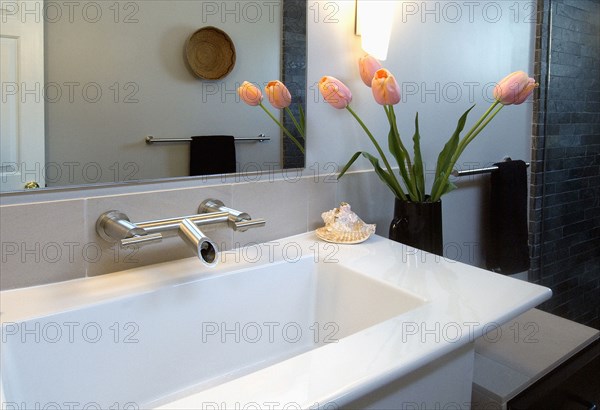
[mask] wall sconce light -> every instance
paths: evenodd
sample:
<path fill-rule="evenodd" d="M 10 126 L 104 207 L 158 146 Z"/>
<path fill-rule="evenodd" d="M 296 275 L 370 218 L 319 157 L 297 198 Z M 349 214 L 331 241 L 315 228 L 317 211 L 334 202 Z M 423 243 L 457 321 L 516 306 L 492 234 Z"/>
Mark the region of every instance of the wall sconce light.
<path fill-rule="evenodd" d="M 356 0 L 356 11 L 355 34 L 361 36 L 362 48 L 365 52 L 380 60 L 386 60 L 392 30 L 396 1 L 388 0 Z"/>

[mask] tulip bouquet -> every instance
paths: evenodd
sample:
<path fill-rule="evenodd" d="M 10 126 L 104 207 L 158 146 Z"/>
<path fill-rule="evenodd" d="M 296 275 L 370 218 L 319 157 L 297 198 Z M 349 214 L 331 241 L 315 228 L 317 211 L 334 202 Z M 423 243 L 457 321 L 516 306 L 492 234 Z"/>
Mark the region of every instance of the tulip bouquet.
<path fill-rule="evenodd" d="M 291 103 L 292 98 L 290 93 L 286 86 L 280 81 L 270 81 L 265 88 L 265 92 L 271 105 L 275 108 L 280 110 L 283 109 L 287 112 L 300 136 L 305 140 L 305 118 L 301 103 L 299 106 L 299 112 L 300 118 L 297 120 L 289 107 Z M 267 114 L 295 144 L 304 155 L 304 148 L 298 140 L 263 104 L 263 96 L 261 90 L 253 84 L 245 80 L 237 91 L 242 101 L 251 106 L 260 106 Z"/>
<path fill-rule="evenodd" d="M 343 169 L 338 178 L 342 177 L 350 167 L 361 155 L 370 161 L 379 177 L 391 190 L 398 199 L 413 202 L 437 202 L 442 196 L 457 187 L 448 179 L 456 163 L 466 148 L 482 130 L 486 127 L 505 105 L 520 104 L 524 102 L 538 84 L 523 71 L 514 72 L 499 82 L 494 89 L 494 101 L 489 108 L 461 139 L 460 135 L 465 126 L 468 115 L 474 106 L 470 107 L 459 119 L 455 130 L 438 156 L 431 193 L 426 195 L 423 160 L 421 153 L 421 138 L 419 132 L 419 118 L 417 112 L 415 120 L 415 130 L 413 138 L 413 158 L 409 153 L 400 137 L 394 107 L 401 100 L 400 89 L 395 77 L 372 56 L 365 56 L 359 60 L 360 75 L 364 83 L 371 88 L 375 101 L 383 107 L 390 126 L 388 142 L 390 152 L 397 162 L 403 186 L 398 179 L 381 147 L 365 124 L 349 105 L 352 100 L 352 93 L 345 84 L 332 76 L 324 76 L 319 83 L 319 89 L 326 102 L 335 108 L 348 110 L 361 126 L 374 145 L 386 169 L 379 164 L 379 159 L 367 152 L 361 151 L 355 153 Z"/>

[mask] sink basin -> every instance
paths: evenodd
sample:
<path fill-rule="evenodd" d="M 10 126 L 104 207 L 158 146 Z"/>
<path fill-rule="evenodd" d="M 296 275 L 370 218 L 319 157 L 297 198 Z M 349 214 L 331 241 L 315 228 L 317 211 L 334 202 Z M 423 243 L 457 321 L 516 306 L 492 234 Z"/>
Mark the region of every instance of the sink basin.
<path fill-rule="evenodd" d="M 218 274 L 199 268 L 197 276 L 192 280 L 68 310 L 21 321 L 3 321 L 2 370 L 6 403 L 27 403 L 26 408 L 52 403 L 94 403 L 105 409 L 115 404 L 145 408 L 151 403 L 163 402 L 201 390 L 341 339 L 422 305 L 426 300 L 334 263 L 316 263 L 308 256 L 291 263 L 285 262 L 251 264 L 240 269 Z M 51 292 L 64 285 L 49 286 Z"/>
<path fill-rule="evenodd" d="M 338 404 L 349 400 L 356 389 L 374 388 L 467 343 L 492 323 L 506 321 L 551 296 L 548 289 L 445 260 L 425 261 L 418 252 L 407 253 L 400 244 L 375 236 L 365 244 L 334 247 L 317 241 L 313 233 L 308 233 L 273 243 L 223 253 L 221 264 L 213 270 L 200 266 L 194 258 L 155 265 L 97 277 L 25 289 L 2 292 L 0 302 L 2 332 L 0 384 L 3 408 L 42 408 L 56 402 L 60 408 L 78 408 L 68 403 L 78 403 L 81 408 L 205 408 L 204 403 L 222 403 L 235 397 L 236 403 L 248 403 L 252 400 L 298 403 L 301 408 L 338 399 Z M 420 326 L 432 326 L 453 322 L 457 328 L 471 331 L 451 340 L 427 340 L 414 331 Z"/>

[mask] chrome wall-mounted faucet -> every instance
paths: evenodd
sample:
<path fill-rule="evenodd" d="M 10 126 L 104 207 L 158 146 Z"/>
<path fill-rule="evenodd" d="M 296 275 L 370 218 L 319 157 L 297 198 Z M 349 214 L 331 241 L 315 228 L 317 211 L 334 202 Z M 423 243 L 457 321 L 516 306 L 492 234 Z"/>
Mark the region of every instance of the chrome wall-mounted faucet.
<path fill-rule="evenodd" d="M 121 247 L 125 247 L 159 242 L 166 237 L 178 234 L 188 245 L 192 247 L 200 260 L 207 266 L 215 266 L 218 262 L 218 249 L 215 243 L 200 230 L 199 226 L 217 224 L 226 224 L 231 228 L 237 231 L 245 231 L 251 228 L 264 226 L 267 222 L 263 219 L 252 219 L 247 213 L 226 207 L 222 201 L 215 199 L 209 199 L 202 202 L 198 210 L 198 214 L 174 218 L 133 223 L 124 213 L 114 210 L 103 213 L 96 222 L 96 233 L 105 240 L 112 243 L 119 243 Z"/>

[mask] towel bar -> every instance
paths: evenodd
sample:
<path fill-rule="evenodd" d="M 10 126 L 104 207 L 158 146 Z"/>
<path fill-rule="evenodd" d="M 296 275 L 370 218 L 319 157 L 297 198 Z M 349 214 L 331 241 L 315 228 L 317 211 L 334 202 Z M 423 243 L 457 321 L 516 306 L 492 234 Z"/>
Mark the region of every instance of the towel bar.
<path fill-rule="evenodd" d="M 490 166 L 492 167 L 481 168 L 469 170 L 460 171 L 458 170 L 454 170 L 452 171 L 452 175 L 456 177 L 459 177 L 489 173 L 499 169 L 498 168 L 497 166 Z M 531 163 L 526 163 L 527 167 L 529 167 Z"/>
<path fill-rule="evenodd" d="M 146 144 L 151 145 L 155 143 L 175 143 L 190 142 L 192 141 L 191 137 L 185 138 L 156 138 L 152 136 L 147 136 L 145 139 Z M 256 137 L 236 137 L 233 139 L 237 142 L 265 142 L 270 141 L 270 137 L 265 136 L 264 134 L 261 134 Z"/>

